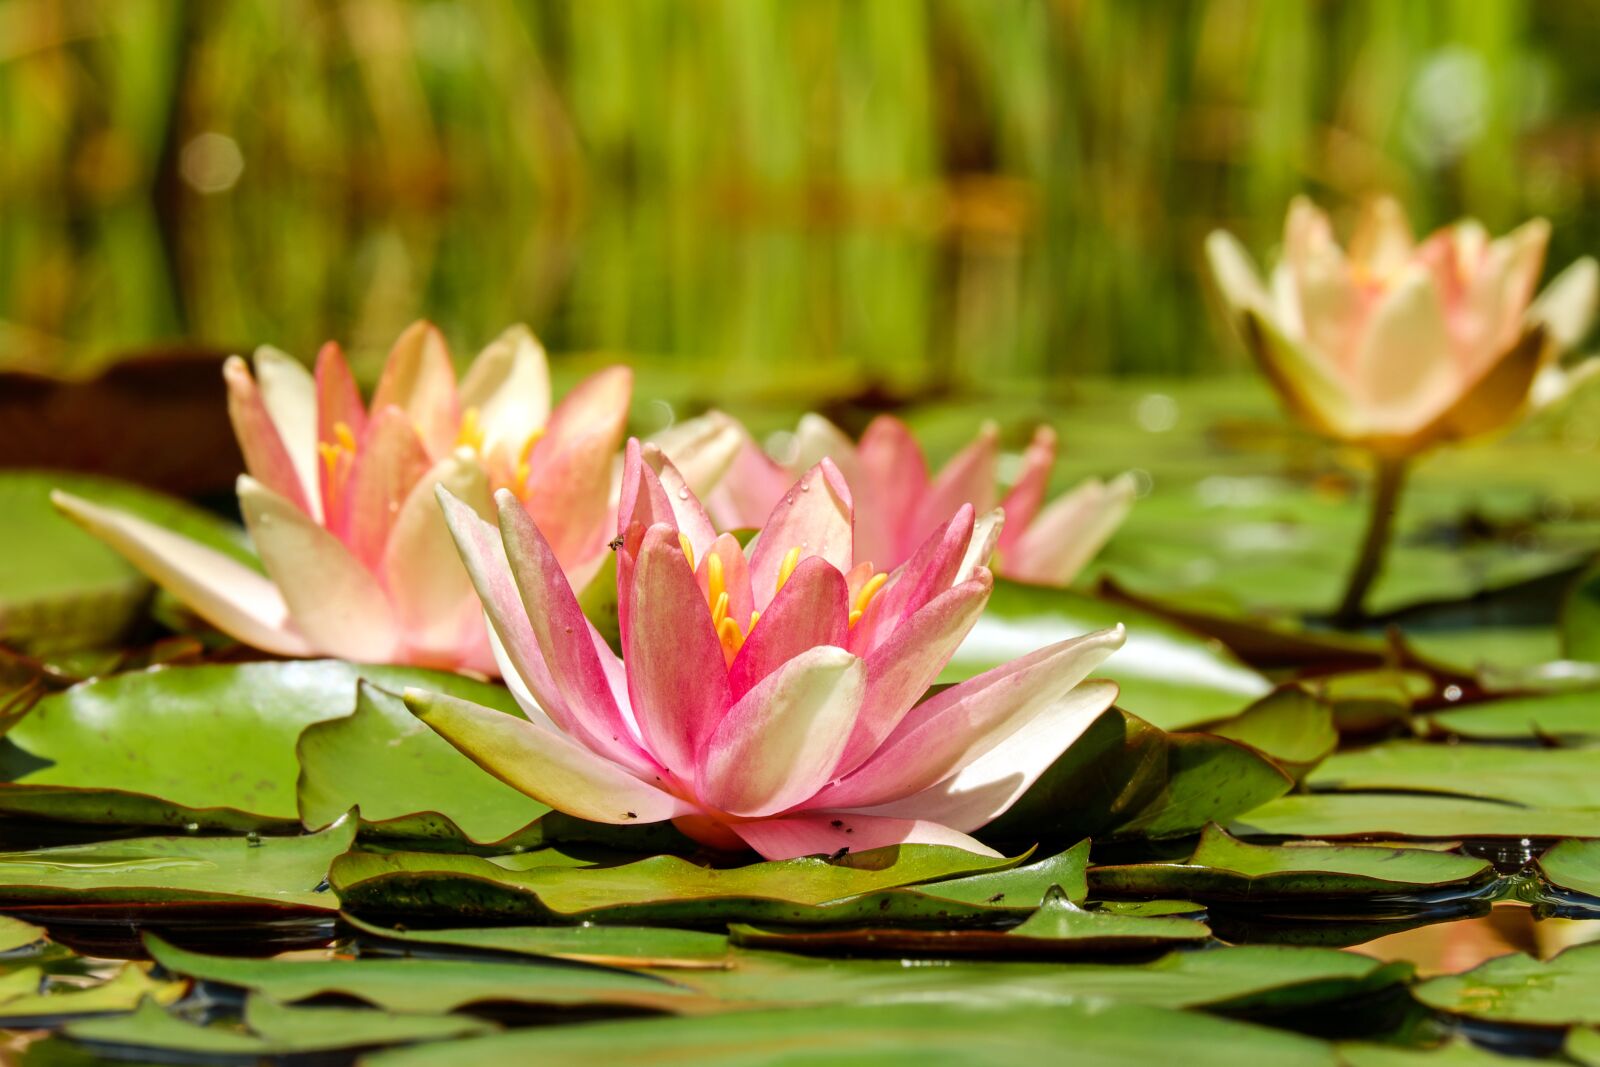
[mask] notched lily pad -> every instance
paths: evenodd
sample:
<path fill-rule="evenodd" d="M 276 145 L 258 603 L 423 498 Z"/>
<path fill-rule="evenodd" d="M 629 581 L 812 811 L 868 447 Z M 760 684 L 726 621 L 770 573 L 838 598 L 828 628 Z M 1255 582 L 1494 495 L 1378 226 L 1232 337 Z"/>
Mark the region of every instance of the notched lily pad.
<path fill-rule="evenodd" d="M 526 829 L 551 809 L 487 774 L 408 711 L 398 696 L 363 680 L 351 714 L 314 723 L 301 734 L 295 748 L 300 768 L 297 789 L 299 813 L 307 829 L 320 829 L 358 805 L 364 830 L 385 838 L 461 841 L 484 844 L 502 841 Z M 521 718 L 510 692 L 501 686 L 456 679 L 452 694 Z"/>
<path fill-rule="evenodd" d="M 1340 741 L 1331 706 L 1300 687 L 1291 685 L 1277 690 L 1253 704 L 1235 717 L 1207 726 L 1206 732 L 1243 743 L 1270 757 L 1282 768 L 1298 779 L 1334 751 Z"/>
<path fill-rule="evenodd" d="M 68 984 L 59 979 L 46 978 L 39 969 L 30 967 L 6 975 L 0 987 L 0 1026 L 15 1028 L 51 1025 L 65 1018 L 127 1012 L 148 998 L 160 1004 L 173 1003 L 186 992 L 187 982 L 152 978 L 145 965 L 127 963 L 105 981 L 90 985 Z"/>
<path fill-rule="evenodd" d="M 1557 843 L 1542 854 L 1535 862 L 1546 884 L 1566 898 L 1554 903 L 1579 908 L 1583 916 L 1600 916 L 1600 841 L 1568 840 Z"/>
<path fill-rule="evenodd" d="M 1307 903 L 1344 899 L 1449 892 L 1457 894 L 1493 883 L 1496 874 L 1490 862 L 1448 852 L 1355 845 L 1258 845 L 1241 842 L 1215 826 L 1206 829 L 1189 860 L 1183 863 L 1148 863 L 1092 868 L 1089 881 L 1095 893 L 1134 895 L 1180 895 L 1207 902 L 1256 903 L 1296 901 Z"/>
<path fill-rule="evenodd" d="M 946 846 L 899 845 L 848 854 L 836 860 L 813 857 L 732 867 L 709 867 L 675 856 L 662 855 L 616 866 L 552 867 L 548 853 L 533 852 L 491 859 L 474 856 L 402 852 L 383 854 L 356 852 L 339 857 L 329 878 L 347 910 L 360 914 L 412 914 L 565 923 L 581 922 L 717 925 L 728 921 L 829 922 L 857 921 L 890 911 L 942 921 L 983 906 L 936 895 L 950 885 L 959 894 L 961 885 L 940 880 L 1016 867 L 1025 857 L 997 859 Z M 1039 874 L 1021 870 L 1018 884 L 1038 884 Z M 888 894 L 915 884 L 917 893 Z"/>
<path fill-rule="evenodd" d="M 1553 1027 L 1600 1025 L 1600 1000 L 1594 993 L 1600 986 L 1600 945 L 1590 944 L 1567 949 L 1546 962 L 1519 953 L 1495 958 L 1463 974 L 1433 978 L 1416 986 L 1413 993 L 1421 1002 L 1440 1011 L 1491 1022 Z"/>

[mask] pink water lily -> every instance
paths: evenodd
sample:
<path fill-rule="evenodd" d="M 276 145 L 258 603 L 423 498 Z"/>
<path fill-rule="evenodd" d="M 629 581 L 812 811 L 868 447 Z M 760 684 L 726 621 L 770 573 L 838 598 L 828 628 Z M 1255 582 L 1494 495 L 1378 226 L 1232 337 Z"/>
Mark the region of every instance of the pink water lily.
<path fill-rule="evenodd" d="M 407 329 L 392 348 L 369 408 L 338 345 L 324 345 L 313 372 L 283 353 L 264 347 L 255 354 L 255 372 L 237 356 L 224 365 L 230 412 L 249 472 L 238 480 L 239 504 L 266 575 L 219 552 L 138 517 L 58 492 L 54 500 L 62 510 L 123 554 L 202 617 L 242 642 L 282 656 L 332 655 L 350 659 L 492 672 L 496 670 L 481 612 L 438 509 L 433 489 L 438 485 L 486 515 L 493 513 L 492 492 L 501 488 L 540 524 L 569 579 L 581 588 L 603 564 L 612 512 L 612 466 L 624 432 L 633 378 L 625 367 L 606 368 L 582 382 L 553 411 L 545 352 L 526 327 L 513 327 L 482 351 L 459 384 L 444 339 L 432 325 L 421 321 Z"/>
<path fill-rule="evenodd" d="M 957 506 L 902 565 L 886 575 L 854 561 L 851 493 L 837 467 L 824 458 L 788 487 L 749 548 L 715 529 L 697 497 L 658 449 L 629 444 L 619 513 L 618 590 L 622 656 L 618 657 L 584 616 L 548 539 L 509 493 L 499 493 L 498 527 L 443 489 L 440 500 L 491 623 L 506 678 L 528 718 L 522 719 L 441 695 L 409 690 L 406 703 L 433 729 L 498 778 L 553 807 L 583 819 L 615 824 L 669 821 L 712 848 L 752 849 L 774 859 L 911 842 L 943 844 L 994 854 L 969 835 L 1004 811 L 1116 697 L 1113 683 L 1083 680 L 1123 641 L 1121 627 L 1056 644 L 921 700 L 982 610 L 993 586 L 985 561 L 993 547 L 994 525 L 975 522 L 971 505 Z"/>
<path fill-rule="evenodd" d="M 1067 586 L 1111 537 L 1127 515 L 1135 495 L 1135 482 L 1127 473 L 1106 482 L 1091 478 L 1047 504 L 1046 496 L 1058 446 L 1054 430 L 1041 425 L 1024 452 L 1019 473 L 1003 499 L 998 490 L 999 435 L 994 426 L 987 426 L 934 476 L 914 435 L 902 421 L 886 414 L 873 420 L 857 443 L 827 419 L 815 414 L 803 417 L 795 433 L 792 458 L 784 464 L 772 459 L 750 438 L 707 503 L 713 516 L 727 529 L 754 525 L 783 493 L 798 470 L 825 456 L 833 461 L 857 495 L 871 504 L 856 519 L 857 556 L 889 568 L 901 564 L 948 515 L 962 504 L 970 504 L 982 515 L 998 505 L 1006 517 L 994 564 L 999 575 L 1032 584 Z"/>
<path fill-rule="evenodd" d="M 1460 221 L 1414 243 L 1404 212 L 1388 198 L 1370 203 L 1346 250 L 1338 245 L 1327 217 L 1303 196 L 1291 203 L 1285 226 L 1282 257 L 1265 285 L 1236 239 L 1221 230 L 1209 235 L 1206 248 L 1214 275 L 1249 347 L 1294 414 L 1324 436 L 1363 444 L 1383 454 L 1403 457 L 1437 443 L 1497 430 L 1515 418 L 1529 401 L 1554 401 L 1575 379 L 1554 366 L 1555 356 L 1581 338 L 1595 312 L 1597 264 L 1586 256 L 1571 265 L 1534 299 L 1551 227 L 1538 218 L 1493 241 L 1476 221 Z"/>

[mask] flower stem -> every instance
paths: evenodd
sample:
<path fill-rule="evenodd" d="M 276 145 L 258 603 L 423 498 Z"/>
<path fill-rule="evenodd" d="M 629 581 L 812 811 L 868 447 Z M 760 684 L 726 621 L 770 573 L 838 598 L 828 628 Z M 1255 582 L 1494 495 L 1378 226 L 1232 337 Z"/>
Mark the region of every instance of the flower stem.
<path fill-rule="evenodd" d="M 1381 571 L 1390 540 L 1407 468 L 1406 458 L 1378 455 L 1376 461 L 1370 512 L 1359 558 L 1350 575 L 1342 601 L 1334 617 L 1335 622 L 1346 627 L 1358 625 L 1367 619 L 1363 606 L 1368 590 Z"/>

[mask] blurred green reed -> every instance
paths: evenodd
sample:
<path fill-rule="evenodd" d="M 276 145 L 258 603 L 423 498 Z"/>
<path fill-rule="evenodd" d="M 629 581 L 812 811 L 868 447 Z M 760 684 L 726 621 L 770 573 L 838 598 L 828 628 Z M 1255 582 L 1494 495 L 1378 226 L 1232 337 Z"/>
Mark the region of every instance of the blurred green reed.
<path fill-rule="evenodd" d="M 232 348 L 269 340 L 305 355 L 328 336 L 371 352 L 419 313 L 435 318 L 464 350 L 516 319 L 529 320 L 555 350 L 617 350 L 680 362 L 715 390 L 737 384 L 783 391 L 816 382 L 953 393 L 1074 374 L 1205 371 L 1238 360 L 1208 321 L 1198 248 L 1206 229 L 1225 223 L 1258 249 L 1273 244 L 1287 198 L 1303 189 L 1344 208 L 1377 189 L 1397 192 L 1426 225 L 1469 211 L 1497 228 L 1539 212 L 1556 222 L 1554 262 L 1600 246 L 1595 200 L 1600 7 L 1588 2 L 1521 4 L 1498 0 L 586 0 L 527 4 L 503 0 L 0 0 L 0 364 L 82 369 L 120 348 L 177 340 Z"/>

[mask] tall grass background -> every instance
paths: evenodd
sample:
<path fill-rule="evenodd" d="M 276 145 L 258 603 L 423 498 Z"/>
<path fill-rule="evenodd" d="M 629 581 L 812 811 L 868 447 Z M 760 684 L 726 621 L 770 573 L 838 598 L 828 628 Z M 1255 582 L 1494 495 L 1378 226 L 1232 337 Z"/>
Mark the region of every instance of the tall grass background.
<path fill-rule="evenodd" d="M 1287 198 L 1304 190 L 1345 212 L 1374 191 L 1398 194 L 1424 227 L 1467 212 L 1500 229 L 1538 213 L 1555 222 L 1554 263 L 1596 248 L 1600 5 L 1479 0 L 586 0 L 527 4 L 503 0 L 0 0 L 0 364 L 72 371 L 136 347 L 177 343 L 233 348 L 269 341 L 305 355 L 330 336 L 372 353 L 415 316 L 432 316 L 463 349 L 525 319 L 559 352 L 624 352 L 715 380 L 799 388 L 818 380 L 947 393 L 1077 375 L 1207 373 L 1237 360 L 1209 321 L 1199 245 L 1208 228 L 1225 224 L 1262 252 L 1274 244 Z"/>

